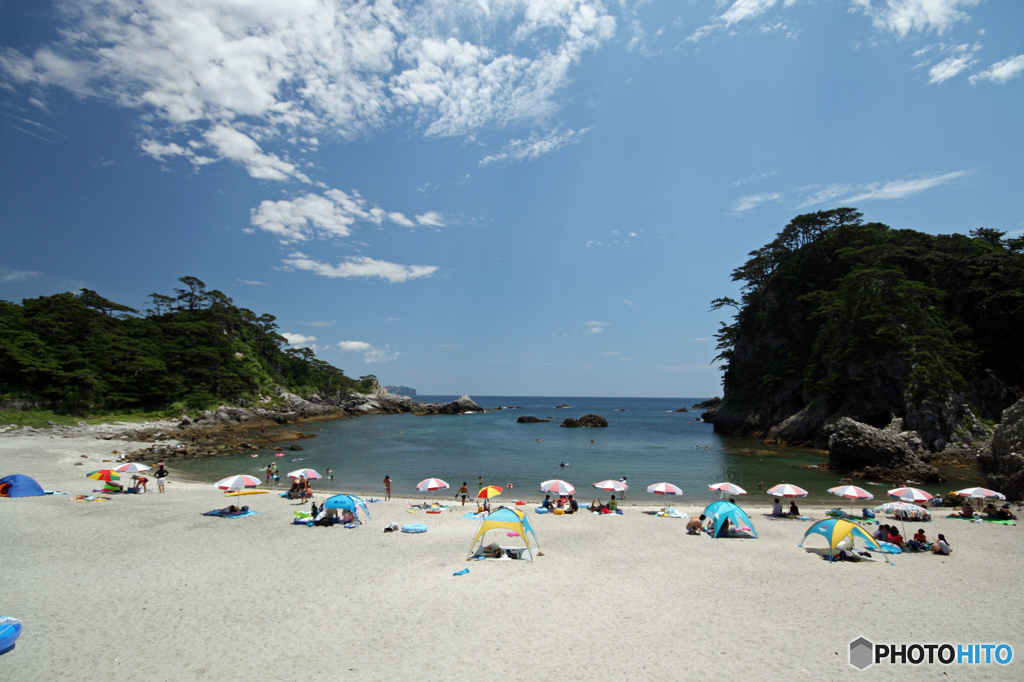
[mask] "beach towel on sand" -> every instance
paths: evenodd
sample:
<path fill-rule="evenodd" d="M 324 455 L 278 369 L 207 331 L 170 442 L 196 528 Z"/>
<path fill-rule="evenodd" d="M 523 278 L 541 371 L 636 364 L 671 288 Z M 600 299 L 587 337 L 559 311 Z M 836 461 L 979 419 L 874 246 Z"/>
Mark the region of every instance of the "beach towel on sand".
<path fill-rule="evenodd" d="M 992 519 L 973 517 L 975 518 L 968 518 L 957 515 L 948 515 L 947 518 L 962 520 L 973 522 L 981 522 L 998 524 L 1003 525 L 1017 525 L 1015 520 L 1008 520 Z"/>
<path fill-rule="evenodd" d="M 203 516 L 212 516 L 224 518 L 240 518 L 257 514 L 260 512 L 253 511 L 227 512 L 223 509 L 219 509 L 204 513 Z"/>

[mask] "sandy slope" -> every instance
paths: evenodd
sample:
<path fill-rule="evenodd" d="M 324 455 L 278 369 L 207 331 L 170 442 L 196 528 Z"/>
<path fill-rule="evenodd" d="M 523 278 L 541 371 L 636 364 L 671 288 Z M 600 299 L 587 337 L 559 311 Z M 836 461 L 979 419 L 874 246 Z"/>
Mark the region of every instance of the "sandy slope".
<path fill-rule="evenodd" d="M 744 501 L 761 537 L 757 541 L 685 537 L 683 521 L 644 515 L 655 505 L 630 507 L 622 517 L 556 517 L 531 514 L 545 555 L 534 562 L 464 562 L 477 523 L 459 518 L 461 510 L 440 515 L 408 514 L 403 500 L 371 504 L 372 522 L 356 530 L 291 526 L 293 504 L 272 494 L 240 498 L 262 514 L 237 520 L 202 517 L 201 513 L 231 502 L 210 487 L 173 481 L 168 493 L 123 497 L 100 503 L 72 503 L 67 496 L 0 500 L 0 614 L 22 618 L 26 629 L 16 649 L 0 657 L 0 680 L 164 680 L 399 679 L 434 680 L 476 677 L 665 680 L 729 677 L 737 679 L 862 679 L 961 676 L 1020 680 L 1024 657 L 1020 528 L 937 519 L 926 531 L 945 533 L 956 549 L 952 557 L 902 555 L 893 564 L 830 564 L 796 547 L 809 523 L 766 519 L 757 498 Z M 85 494 L 95 486 L 82 477 L 118 444 L 84 438 L 0 437 L 0 474 L 21 473 L 35 477 L 45 488 Z M 875 666 L 861 673 L 847 664 L 848 643 L 860 635 L 877 642 L 1008 642 L 1018 656 L 1010 666 Z M 384 534 L 380 529 L 391 523 L 425 522 L 431 529 L 424 535 Z M 451 575 L 468 566 L 469 575 Z"/>

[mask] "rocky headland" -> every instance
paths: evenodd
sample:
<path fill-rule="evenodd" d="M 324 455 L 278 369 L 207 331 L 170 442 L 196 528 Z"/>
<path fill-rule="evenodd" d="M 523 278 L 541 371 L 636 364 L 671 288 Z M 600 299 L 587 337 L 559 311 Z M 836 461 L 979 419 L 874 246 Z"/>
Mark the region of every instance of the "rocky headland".
<path fill-rule="evenodd" d="M 589 414 L 577 419 L 571 418 L 567 418 L 559 425 L 562 427 L 576 428 L 581 427 L 607 427 L 608 423 L 607 419 L 600 415 L 593 414 Z"/>
<path fill-rule="evenodd" d="M 0 434 L 11 437 L 39 437 L 64 438 L 89 437 L 116 442 L 121 441 L 146 442 L 148 447 L 128 452 L 112 452 L 132 461 L 155 461 L 159 459 L 222 456 L 265 448 L 301 450 L 300 440 L 317 436 L 309 424 L 318 421 L 373 414 L 394 414 L 406 412 L 421 416 L 466 414 L 485 411 L 467 395 L 445 404 L 423 403 L 379 389 L 371 393 L 327 396 L 312 394 L 305 398 L 283 391 L 257 405 L 221 406 L 197 416 L 140 423 L 122 422 L 91 425 L 83 419 L 74 427 L 52 424 L 47 428 L 0 426 Z"/>

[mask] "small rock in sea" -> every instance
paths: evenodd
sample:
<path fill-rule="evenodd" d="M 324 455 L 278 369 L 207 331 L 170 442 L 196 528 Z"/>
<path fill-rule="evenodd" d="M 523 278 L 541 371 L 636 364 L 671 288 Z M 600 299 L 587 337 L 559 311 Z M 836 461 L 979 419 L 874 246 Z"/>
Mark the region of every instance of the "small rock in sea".
<path fill-rule="evenodd" d="M 298 445 L 293 445 L 288 448 L 288 449 L 292 451 L 299 451 L 303 450 L 303 447 Z"/>

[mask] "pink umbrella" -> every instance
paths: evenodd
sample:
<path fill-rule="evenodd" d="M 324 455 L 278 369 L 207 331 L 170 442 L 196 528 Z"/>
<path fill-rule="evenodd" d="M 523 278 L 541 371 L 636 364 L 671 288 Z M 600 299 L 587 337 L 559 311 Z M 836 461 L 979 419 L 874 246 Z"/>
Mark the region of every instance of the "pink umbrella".
<path fill-rule="evenodd" d="M 887 491 L 889 496 L 905 502 L 922 504 L 934 499 L 934 496 L 922 490 L 910 487 L 901 487 Z"/>
<path fill-rule="evenodd" d="M 678 487 L 672 484 L 665 482 L 653 484 L 647 487 L 647 492 L 654 494 L 667 495 L 682 495 L 683 491 Z"/>
<path fill-rule="evenodd" d="M 420 482 L 416 487 L 417 490 L 424 491 L 432 491 L 445 489 L 449 488 L 449 484 L 441 479 L 429 478 Z"/>
<path fill-rule="evenodd" d="M 792 498 L 799 497 L 806 497 L 809 493 L 800 487 L 785 483 L 774 486 L 765 492 L 769 495 L 779 497 L 788 497 Z"/>
<path fill-rule="evenodd" d="M 628 485 L 620 481 L 612 480 L 607 480 L 593 484 L 594 488 L 612 492 L 621 492 L 628 489 Z"/>
<path fill-rule="evenodd" d="M 1004 500 L 1006 499 L 1005 495 L 992 490 L 979 487 L 974 488 L 967 488 L 955 492 L 955 494 L 959 496 L 973 498 L 996 499 Z"/>
<path fill-rule="evenodd" d="M 828 489 L 829 492 L 840 497 L 844 497 L 851 500 L 851 515 L 852 513 L 852 500 L 864 500 L 873 499 L 873 495 L 865 490 L 856 486 L 850 485 L 845 485 Z"/>
<path fill-rule="evenodd" d="M 722 499 L 726 494 L 735 495 L 743 495 L 747 494 L 745 490 L 734 484 L 727 482 L 723 482 L 709 485 L 709 490 L 720 492 Z"/>
<path fill-rule="evenodd" d="M 236 475 L 218 481 L 215 486 L 223 490 L 232 491 L 237 491 L 246 488 L 255 487 L 260 484 L 260 480 L 250 475 Z"/>
<path fill-rule="evenodd" d="M 133 462 L 120 465 L 113 470 L 119 473 L 134 473 L 143 472 L 148 470 L 152 467 L 142 464 Z"/>
<path fill-rule="evenodd" d="M 575 494 L 575 488 L 570 483 L 557 479 L 543 482 L 540 487 L 541 492 L 545 492 L 556 493 L 560 495 Z"/>
<path fill-rule="evenodd" d="M 323 477 L 313 469 L 305 468 L 288 473 L 287 476 L 291 478 L 296 479 L 300 477 L 304 477 L 308 480 L 315 480 Z"/>

